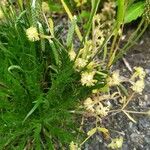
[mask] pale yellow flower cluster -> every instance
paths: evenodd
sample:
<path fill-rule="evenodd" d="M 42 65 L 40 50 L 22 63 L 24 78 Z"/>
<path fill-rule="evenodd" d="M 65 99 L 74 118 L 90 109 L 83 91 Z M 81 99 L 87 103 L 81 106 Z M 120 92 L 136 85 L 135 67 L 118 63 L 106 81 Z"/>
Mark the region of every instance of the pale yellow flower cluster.
<path fill-rule="evenodd" d="M 90 86 L 94 86 L 95 84 L 96 82 L 97 84 L 97 80 L 94 79 L 95 72 L 94 71 L 92 72 L 82 72 L 81 75 L 81 84 L 83 85 Z"/>
<path fill-rule="evenodd" d="M 36 28 L 32 26 L 33 27 L 31 27 L 26 30 L 26 34 L 29 40 L 33 42 L 35 41 L 39 41 L 40 40 L 39 35 L 39 34 Z"/>
<path fill-rule="evenodd" d="M 72 141 L 69 146 L 70 150 L 79 150 L 78 145 L 79 144 L 75 143 Z"/>
<path fill-rule="evenodd" d="M 87 0 L 73 0 L 76 2 L 78 8 L 79 7 L 83 5 L 83 4 L 87 3 Z"/>
<path fill-rule="evenodd" d="M 119 70 L 113 72 L 111 77 L 108 78 L 108 85 L 110 86 L 114 86 L 118 85 L 122 82 L 121 78 L 119 74 Z"/>
<path fill-rule="evenodd" d="M 140 80 L 142 79 L 136 81 L 136 83 L 135 81 L 131 87 L 133 91 L 135 91 L 137 93 L 141 94 L 144 89 L 145 85 L 144 80 Z"/>
<path fill-rule="evenodd" d="M 103 117 L 107 116 L 110 109 L 109 106 L 104 106 L 100 101 L 100 100 L 88 98 L 84 101 L 84 108 L 88 111 L 101 117 Z"/>
<path fill-rule="evenodd" d="M 116 12 L 115 9 L 116 5 L 115 1 L 111 1 L 113 0 L 106 2 L 104 2 L 104 7 L 102 9 L 101 13 L 95 15 L 94 18 L 95 29 L 94 30 L 94 35 L 95 43 L 97 48 L 101 47 L 102 44 L 107 37 L 109 35 L 110 35 L 113 29 L 113 28 L 115 21 Z"/>
<path fill-rule="evenodd" d="M 143 68 L 141 67 L 134 67 L 135 71 L 131 78 L 132 87 L 131 85 L 131 87 L 134 92 L 141 94 L 144 89 L 145 85 L 144 79 L 145 79 L 146 74 Z M 137 79 L 139 80 L 136 80 Z"/>
<path fill-rule="evenodd" d="M 0 2 L 0 6 L 6 6 L 8 4 L 7 0 L 1 0 Z"/>
<path fill-rule="evenodd" d="M 69 50 L 69 56 L 71 61 L 73 61 L 75 59 L 76 55 L 77 54 L 73 51 L 75 50 L 71 50 L 70 52 Z M 77 66 L 79 65 L 77 64 L 76 64 Z"/>
<path fill-rule="evenodd" d="M 90 40 L 86 41 L 84 47 L 80 50 L 79 57 L 76 59 L 75 64 L 75 68 L 77 71 L 81 71 L 84 67 L 85 71 L 83 72 L 81 72 L 81 84 L 86 86 L 94 86 L 96 82 L 98 81 L 94 79 L 94 75 L 96 74 L 96 67 L 98 66 L 98 62 L 97 62 L 94 60 L 92 61 L 87 65 L 89 59 L 93 56 L 92 47 L 92 42 L 93 41 Z M 70 51 L 69 54 L 71 60 L 75 58 L 76 55 L 74 51 Z"/>
<path fill-rule="evenodd" d="M 94 107 L 94 102 L 91 98 L 87 98 L 84 102 L 84 106 L 86 110 L 90 112 L 94 112 L 95 111 L 93 107 Z"/>
<path fill-rule="evenodd" d="M 134 67 L 135 71 L 131 78 L 131 80 L 135 80 L 135 78 L 139 77 L 140 79 L 144 79 L 146 75 L 146 74 L 143 68 L 141 67 Z"/>
<path fill-rule="evenodd" d="M 108 105 L 107 107 L 103 106 L 103 104 L 101 103 L 97 103 L 100 104 L 96 106 L 95 110 L 96 114 L 102 117 L 103 117 L 107 116 L 110 109 Z"/>
<path fill-rule="evenodd" d="M 108 148 L 114 149 L 118 149 L 122 148 L 123 142 L 123 137 L 119 137 L 119 138 L 112 139 L 111 143 L 108 145 Z"/>
<path fill-rule="evenodd" d="M 87 62 L 88 61 L 82 58 L 77 58 L 75 62 L 75 66 L 77 69 L 81 69 L 86 66 Z M 74 55 L 74 54 L 73 53 L 73 55 Z"/>

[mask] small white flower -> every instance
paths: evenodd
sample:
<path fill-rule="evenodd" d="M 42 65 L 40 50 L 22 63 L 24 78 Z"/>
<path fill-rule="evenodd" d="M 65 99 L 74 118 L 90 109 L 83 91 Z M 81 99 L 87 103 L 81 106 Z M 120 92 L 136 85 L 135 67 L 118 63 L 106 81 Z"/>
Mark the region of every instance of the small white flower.
<path fill-rule="evenodd" d="M 90 86 L 94 86 L 94 84 L 98 81 L 93 79 L 95 74 L 95 72 L 82 72 L 81 77 L 81 81 L 82 85 Z"/>
<path fill-rule="evenodd" d="M 29 40 L 33 42 L 36 41 L 38 41 L 40 39 L 39 36 L 37 29 L 35 27 L 31 27 L 26 30 L 26 34 Z"/>

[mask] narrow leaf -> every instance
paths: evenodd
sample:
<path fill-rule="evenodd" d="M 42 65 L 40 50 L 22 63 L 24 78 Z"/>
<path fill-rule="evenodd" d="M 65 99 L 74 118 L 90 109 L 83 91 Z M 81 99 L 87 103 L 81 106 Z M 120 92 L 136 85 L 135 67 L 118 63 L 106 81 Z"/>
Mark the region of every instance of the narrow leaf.
<path fill-rule="evenodd" d="M 92 129 L 89 131 L 88 131 L 87 135 L 90 136 L 94 135 L 96 133 L 97 129 L 98 128 L 94 128 Z"/>
<path fill-rule="evenodd" d="M 34 101 L 35 105 L 34 106 L 29 112 L 26 116 L 24 120 L 23 119 L 23 124 L 28 118 L 28 117 L 32 115 L 34 111 L 38 108 L 41 103 L 43 103 L 43 99 L 42 94 L 38 99 L 37 101 Z"/>
<path fill-rule="evenodd" d="M 73 37 L 75 29 L 76 23 L 76 19 L 75 16 L 71 23 L 71 27 L 69 29 L 67 36 L 67 47 L 69 47 L 70 48 L 73 42 Z"/>
<path fill-rule="evenodd" d="M 54 58 L 56 66 L 57 65 L 59 65 L 59 55 L 58 50 L 57 50 L 55 45 L 53 41 L 51 40 L 49 40 L 49 41 L 52 51 Z"/>
<path fill-rule="evenodd" d="M 132 122 L 136 123 L 136 121 L 124 110 L 122 110 L 125 114 Z"/>

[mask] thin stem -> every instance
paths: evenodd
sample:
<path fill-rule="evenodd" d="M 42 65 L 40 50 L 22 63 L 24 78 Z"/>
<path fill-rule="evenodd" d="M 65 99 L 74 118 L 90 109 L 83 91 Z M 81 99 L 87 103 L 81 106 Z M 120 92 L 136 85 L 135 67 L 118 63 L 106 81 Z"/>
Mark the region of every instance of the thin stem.
<path fill-rule="evenodd" d="M 134 96 L 135 94 L 135 92 L 133 92 L 130 97 L 129 97 L 127 101 L 123 106 L 121 110 L 125 110 L 124 109 L 129 103 Z"/>
<path fill-rule="evenodd" d="M 64 0 L 61 0 L 61 2 L 68 16 L 71 21 L 73 20 L 73 16 L 67 5 Z M 81 42 L 83 38 L 80 31 L 79 27 L 76 25 L 75 30 L 78 37 Z"/>
<path fill-rule="evenodd" d="M 128 113 L 136 114 L 147 115 L 149 113 L 145 112 L 139 112 L 135 111 L 123 110 L 126 111 Z"/>
<path fill-rule="evenodd" d="M 119 35 L 119 38 L 117 42 L 117 37 L 115 43 L 112 44 L 113 47 L 112 48 L 110 52 L 110 55 L 109 55 L 109 61 L 107 67 L 109 69 L 113 63 L 113 62 L 115 58 L 116 52 L 117 52 L 120 42 L 121 41 L 122 33 L 123 32 L 124 24 L 123 23 L 121 28 L 121 34 Z M 115 45 L 117 46 L 114 48 Z M 114 51 L 114 52 L 113 51 Z M 113 52 L 113 53 L 112 52 Z"/>
<path fill-rule="evenodd" d="M 125 46 L 121 49 L 120 50 L 120 51 L 115 58 L 113 62 L 114 63 L 120 58 L 122 57 L 124 53 L 126 53 L 129 49 L 131 47 L 135 44 L 135 40 L 136 41 L 140 38 L 147 28 L 148 26 L 146 23 L 144 27 L 138 36 L 137 35 L 137 34 L 141 28 L 144 22 L 144 20 L 142 19 L 137 28 L 136 31 L 134 31 L 128 40 L 128 41 Z"/>
<path fill-rule="evenodd" d="M 81 42 L 79 47 L 78 50 L 77 54 L 74 60 L 74 63 L 78 57 L 80 53 L 80 50 L 83 45 L 83 44 L 88 36 L 92 26 L 93 18 L 97 11 L 100 1 L 101 0 L 97 0 L 97 2 L 96 2 L 92 5 L 92 9 L 91 14 L 89 20 L 87 24 L 87 31 L 84 35 Z"/>
<path fill-rule="evenodd" d="M 132 42 L 132 43 L 129 44 L 131 45 L 127 45 L 129 46 L 125 49 L 126 53 L 135 43 L 143 34 L 147 28 L 148 26 L 149 25 L 145 25 L 145 26 L 142 30 L 138 36 L 136 36 L 136 37 Z"/>

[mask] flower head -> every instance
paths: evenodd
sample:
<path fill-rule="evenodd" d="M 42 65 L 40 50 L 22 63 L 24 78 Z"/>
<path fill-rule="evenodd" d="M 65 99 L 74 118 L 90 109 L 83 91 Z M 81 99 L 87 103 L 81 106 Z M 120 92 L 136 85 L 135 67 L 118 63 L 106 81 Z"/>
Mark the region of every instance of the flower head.
<path fill-rule="evenodd" d="M 109 111 L 109 106 L 106 107 L 102 105 L 104 104 L 100 103 L 99 104 L 96 108 L 95 110 L 97 114 L 101 116 L 102 117 L 108 116 L 107 115 Z"/>
<path fill-rule="evenodd" d="M 35 27 L 31 27 L 26 30 L 26 34 L 29 40 L 33 42 L 36 41 L 40 40 L 39 39 L 39 35 L 37 29 Z"/>
<path fill-rule="evenodd" d="M 78 150 L 78 144 L 73 142 L 74 141 L 72 141 L 69 146 L 70 148 L 70 150 Z"/>
<path fill-rule="evenodd" d="M 86 66 L 87 62 L 87 60 L 81 58 L 77 58 L 76 63 L 75 61 L 75 66 L 80 69 Z"/>
<path fill-rule="evenodd" d="M 71 50 L 69 53 L 70 60 L 74 61 L 73 60 L 75 59 L 76 55 L 77 54 L 73 51 L 75 50 Z"/>
<path fill-rule="evenodd" d="M 94 104 L 93 100 L 91 98 L 87 98 L 84 102 L 84 106 L 87 111 L 94 112 L 94 107 L 93 109 Z"/>
<path fill-rule="evenodd" d="M 6 6 L 8 4 L 7 0 L 1 0 L 0 3 L 1 6 Z"/>
<path fill-rule="evenodd" d="M 77 3 L 77 7 L 79 7 L 86 3 L 88 1 L 86 0 L 73 0 Z"/>
<path fill-rule="evenodd" d="M 135 72 L 131 78 L 133 80 L 137 77 L 141 78 L 139 79 L 144 79 L 146 75 L 146 74 L 143 68 L 141 67 L 134 67 L 135 71 Z"/>
<path fill-rule="evenodd" d="M 123 141 L 123 137 L 119 137 L 119 138 L 112 139 L 112 141 L 108 146 L 109 148 L 114 149 L 118 149 L 122 147 Z"/>
<path fill-rule="evenodd" d="M 108 85 L 111 86 L 115 86 L 120 84 L 121 81 L 122 83 L 122 81 L 120 77 L 118 69 L 117 71 L 114 71 L 111 77 L 108 78 Z"/>
<path fill-rule="evenodd" d="M 133 91 L 137 92 L 135 93 L 140 93 L 141 94 L 145 86 L 144 80 L 141 79 L 133 83 L 133 86 L 131 87 Z"/>
<path fill-rule="evenodd" d="M 98 81 L 93 79 L 95 74 L 95 72 L 82 72 L 81 77 L 81 81 L 82 85 L 90 86 L 94 86 L 94 84 Z"/>

